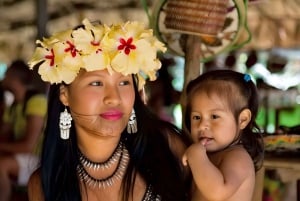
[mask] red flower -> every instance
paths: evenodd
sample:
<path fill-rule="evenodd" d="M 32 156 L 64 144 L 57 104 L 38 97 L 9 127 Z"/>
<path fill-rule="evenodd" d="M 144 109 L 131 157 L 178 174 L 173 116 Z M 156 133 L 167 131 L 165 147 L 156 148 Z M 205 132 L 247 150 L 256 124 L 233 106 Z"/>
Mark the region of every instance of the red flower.
<path fill-rule="evenodd" d="M 72 56 L 73 57 L 77 56 L 76 55 L 77 50 L 76 49 L 74 44 L 73 44 L 69 41 L 67 41 L 67 44 L 70 46 L 63 51 L 68 52 L 69 50 Z"/>
<path fill-rule="evenodd" d="M 100 42 L 90 41 L 92 42 L 90 42 L 92 46 L 100 46 Z M 96 51 L 96 53 L 98 53 L 102 51 L 101 47 L 100 49 L 99 47 Z"/>
<path fill-rule="evenodd" d="M 51 49 L 51 54 L 50 55 L 46 55 L 45 57 L 46 59 L 50 59 L 50 66 L 53 66 L 54 64 L 54 58 L 55 58 L 53 49 Z"/>
<path fill-rule="evenodd" d="M 118 50 L 123 50 L 123 48 L 126 55 L 128 55 L 129 54 L 131 49 L 136 49 L 136 46 L 132 44 L 133 40 L 133 38 L 131 37 L 126 41 L 125 39 L 121 38 L 120 41 L 121 45 L 118 46 Z"/>

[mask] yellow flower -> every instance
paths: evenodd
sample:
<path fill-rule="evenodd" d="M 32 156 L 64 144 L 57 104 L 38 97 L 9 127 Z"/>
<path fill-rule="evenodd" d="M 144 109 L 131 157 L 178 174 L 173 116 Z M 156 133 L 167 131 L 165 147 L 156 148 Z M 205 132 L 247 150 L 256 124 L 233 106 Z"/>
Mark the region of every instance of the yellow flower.
<path fill-rule="evenodd" d="M 146 75 L 151 76 L 151 79 L 155 79 L 152 72 L 158 70 L 161 66 L 160 61 L 155 58 L 158 50 L 162 51 L 166 50 L 163 43 L 160 42 L 155 38 L 153 36 L 152 30 L 146 30 L 143 24 L 136 22 L 128 22 L 123 25 L 119 25 L 112 27 L 108 36 L 106 40 L 103 41 L 104 45 L 111 53 L 112 58 L 111 63 L 112 68 L 116 71 L 121 73 L 125 75 L 141 73 L 142 75 Z"/>
<path fill-rule="evenodd" d="M 63 82 L 69 84 L 75 79 L 78 73 L 81 68 L 90 71 L 107 69 L 111 73 L 114 71 L 119 72 L 125 75 L 132 74 L 137 74 L 140 81 L 139 89 L 145 84 L 146 79 L 156 80 L 156 71 L 162 66 L 156 55 L 158 51 L 166 51 L 164 44 L 157 40 L 153 35 L 152 29 L 145 29 L 144 24 L 137 22 L 129 22 L 110 26 L 104 25 L 93 25 L 85 18 L 83 26 L 73 30 L 68 30 L 55 34 L 49 38 L 45 38 L 41 41 L 36 42 L 41 46 L 36 48 L 32 58 L 28 63 L 31 69 L 38 64 L 40 64 L 38 71 L 44 81 L 52 83 L 59 83 Z"/>
<path fill-rule="evenodd" d="M 75 78 L 80 69 L 83 64 L 79 54 L 74 45 L 71 36 L 72 31 L 66 31 L 55 34 L 50 38 L 42 41 L 36 41 L 43 47 L 37 47 L 32 59 L 28 62 L 31 69 L 37 64 L 41 62 L 38 72 L 41 76 L 42 80 L 50 82 L 51 84 L 64 82 L 68 84 L 72 82 Z"/>
<path fill-rule="evenodd" d="M 64 40 L 70 36 L 72 32 L 71 30 L 67 30 L 67 31 L 60 32 L 56 34 L 49 38 L 43 38 L 43 41 L 38 40 L 35 42 L 41 46 L 42 47 L 37 47 L 31 59 L 28 63 L 29 63 L 30 68 L 31 70 L 34 66 L 42 61 L 46 61 L 45 58 L 47 54 L 48 56 L 53 54 L 52 49 L 53 45 L 60 41 Z M 54 58 L 53 60 L 48 59 L 49 65 L 53 65 L 55 64 L 50 62 L 54 62 Z"/>
<path fill-rule="evenodd" d="M 89 21 L 85 20 L 84 19 L 83 24 L 86 28 L 80 28 L 76 30 L 73 31 L 72 35 L 74 38 L 74 42 L 76 47 L 80 53 L 83 61 L 83 65 L 84 67 L 87 71 L 102 70 L 106 68 L 110 69 L 110 59 L 108 54 L 102 50 L 102 46 L 101 41 L 105 33 L 105 30 L 103 26 L 93 26 Z"/>

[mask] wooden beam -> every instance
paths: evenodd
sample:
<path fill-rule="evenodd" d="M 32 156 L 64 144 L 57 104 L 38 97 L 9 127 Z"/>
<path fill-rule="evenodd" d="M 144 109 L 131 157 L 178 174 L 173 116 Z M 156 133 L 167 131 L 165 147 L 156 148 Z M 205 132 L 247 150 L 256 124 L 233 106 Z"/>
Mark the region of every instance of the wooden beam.
<path fill-rule="evenodd" d="M 181 96 L 181 100 L 182 114 L 183 120 L 182 127 L 184 130 L 186 129 L 184 123 L 185 112 L 186 98 L 186 87 L 189 82 L 194 79 L 199 75 L 200 75 L 200 68 L 201 48 L 201 40 L 199 36 L 193 35 L 187 35 L 186 41 L 184 46 L 185 54 L 184 76 L 184 81 L 183 90 Z"/>

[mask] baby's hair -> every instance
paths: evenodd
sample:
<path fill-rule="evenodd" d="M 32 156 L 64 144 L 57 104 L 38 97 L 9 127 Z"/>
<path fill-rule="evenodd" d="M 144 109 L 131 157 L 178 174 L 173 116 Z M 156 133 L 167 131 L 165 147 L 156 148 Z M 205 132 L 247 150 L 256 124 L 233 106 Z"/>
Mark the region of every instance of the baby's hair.
<path fill-rule="evenodd" d="M 241 73 L 231 70 L 211 70 L 199 76 L 188 84 L 186 89 L 187 97 L 187 102 L 185 116 L 185 123 L 186 127 L 190 132 L 191 121 L 190 123 L 191 101 L 197 92 L 205 92 L 209 96 L 216 93 L 228 106 L 237 121 L 241 111 L 247 108 L 251 111 L 251 118 L 248 124 L 240 133 L 237 139 L 244 147 L 252 157 L 256 170 L 260 168 L 262 164 L 263 156 L 264 152 L 262 135 L 258 126 L 256 123 L 256 118 L 258 111 L 259 104 L 258 101 L 258 92 L 256 86 L 252 81 L 250 75 Z"/>

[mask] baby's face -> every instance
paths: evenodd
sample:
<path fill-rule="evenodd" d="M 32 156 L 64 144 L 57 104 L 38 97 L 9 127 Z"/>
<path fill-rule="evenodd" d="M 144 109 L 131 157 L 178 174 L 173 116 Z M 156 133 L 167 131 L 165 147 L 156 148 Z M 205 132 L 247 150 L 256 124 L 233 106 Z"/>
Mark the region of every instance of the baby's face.
<path fill-rule="evenodd" d="M 229 108 L 227 103 L 216 95 L 212 93 L 209 97 L 205 92 L 199 92 L 194 94 L 191 103 L 191 112 L 190 116 L 191 126 L 191 134 L 194 142 L 197 142 L 201 141 L 205 146 L 208 151 L 215 151 L 220 150 L 226 147 L 234 141 L 239 132 L 237 122 L 233 114 Z"/>

